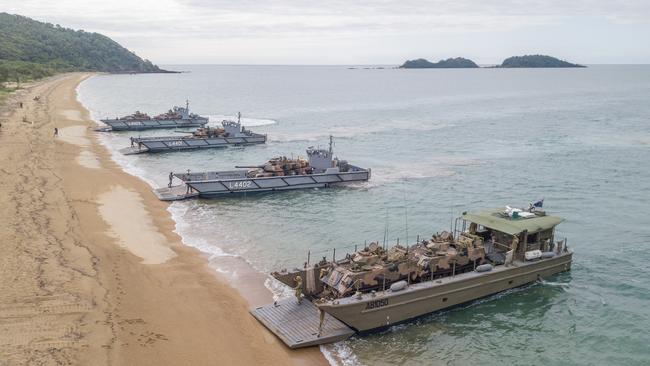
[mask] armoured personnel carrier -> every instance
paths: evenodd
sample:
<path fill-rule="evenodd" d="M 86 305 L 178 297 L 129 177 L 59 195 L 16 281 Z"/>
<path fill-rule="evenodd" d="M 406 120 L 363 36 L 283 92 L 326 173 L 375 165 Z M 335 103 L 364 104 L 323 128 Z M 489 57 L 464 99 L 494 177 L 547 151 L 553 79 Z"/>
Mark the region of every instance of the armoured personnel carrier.
<path fill-rule="evenodd" d="M 237 121 L 223 120 L 221 128 L 213 128 L 208 126 L 199 128 L 188 136 L 133 137 L 131 137 L 131 146 L 120 150 L 125 155 L 186 150 L 216 148 L 225 148 L 231 146 L 240 146 L 266 143 L 267 139 L 266 135 L 258 134 L 244 128 L 241 124 L 241 115 L 239 112 Z"/>
<path fill-rule="evenodd" d="M 332 137 L 330 136 L 329 149 L 324 149 L 309 147 L 306 151 L 308 159 L 299 158 L 295 159 L 284 156 L 274 158 L 259 166 L 237 166 L 238 170 L 177 173 L 170 173 L 168 187 L 156 189 L 154 193 L 162 200 L 167 201 L 179 200 L 199 196 L 208 198 L 228 194 L 266 192 L 310 188 L 320 188 L 343 184 L 366 181 L 370 179 L 371 170 L 352 165 L 345 160 L 340 160 L 333 157 Z M 173 178 L 181 180 L 183 184 L 173 185 Z"/>
<path fill-rule="evenodd" d="M 114 119 L 103 119 L 99 120 L 108 126 L 102 127 L 95 129 L 98 131 L 117 131 L 136 130 L 184 128 L 193 127 L 201 127 L 208 123 L 208 118 L 190 112 L 189 107 L 189 101 L 187 101 L 185 107 L 175 106 L 167 112 L 153 117 L 151 117 L 145 113 L 138 111 L 131 115 L 123 117 L 117 117 Z"/>
<path fill-rule="evenodd" d="M 508 207 L 464 214 L 456 219 L 453 232 L 436 233 L 429 239 L 410 245 L 397 245 L 388 249 L 375 242 L 341 259 L 334 258 L 313 264 L 308 260 L 301 269 L 271 273 L 274 278 L 295 289 L 300 302 L 293 297 L 269 305 L 251 309 L 253 315 L 292 348 L 338 341 L 356 332 L 364 332 L 386 327 L 429 313 L 465 303 L 509 289 L 522 286 L 570 269 L 572 261 L 572 252 L 568 250 L 566 238 L 556 242 L 555 228 L 563 219 L 548 215 L 540 209 L 513 209 Z M 292 313 L 306 307 L 313 307 L 310 318 L 293 319 Z"/>

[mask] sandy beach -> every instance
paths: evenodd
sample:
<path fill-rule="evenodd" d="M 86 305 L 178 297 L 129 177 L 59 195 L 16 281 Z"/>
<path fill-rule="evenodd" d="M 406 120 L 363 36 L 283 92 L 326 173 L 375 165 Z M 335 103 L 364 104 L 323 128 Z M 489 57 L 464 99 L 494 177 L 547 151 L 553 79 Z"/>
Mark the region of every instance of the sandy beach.
<path fill-rule="evenodd" d="M 328 364 L 317 348 L 292 352 L 247 313 L 252 301 L 271 301 L 270 293 L 257 293 L 245 297 L 207 266 L 207 259 L 199 252 L 182 244 L 167 210 L 167 204 L 157 200 L 146 183 L 123 172 L 111 159 L 107 151 L 97 143 L 88 112 L 76 99 L 76 86 L 91 74 L 74 73 L 56 76 L 30 85 L 8 97 L 1 109 L 0 152 L 0 365 L 253 365 Z M 54 127 L 60 134 L 54 137 Z"/>

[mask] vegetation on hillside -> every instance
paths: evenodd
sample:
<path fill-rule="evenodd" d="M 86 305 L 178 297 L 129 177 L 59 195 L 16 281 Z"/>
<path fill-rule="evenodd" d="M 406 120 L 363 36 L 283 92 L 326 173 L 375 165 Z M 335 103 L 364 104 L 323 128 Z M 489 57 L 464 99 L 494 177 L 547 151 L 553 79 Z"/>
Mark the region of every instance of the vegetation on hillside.
<path fill-rule="evenodd" d="M 546 55 L 526 55 L 522 56 L 515 56 L 505 59 L 502 64 L 496 67 L 503 68 L 556 68 L 579 67 L 586 67 L 586 66 L 575 64 Z"/>
<path fill-rule="evenodd" d="M 61 68 L 55 64 L 44 64 L 21 61 L 12 61 L 0 60 L 0 81 L 20 82 L 21 81 L 38 79 L 52 75 Z"/>
<path fill-rule="evenodd" d="M 399 68 L 478 68 L 479 66 L 471 60 L 460 57 L 455 58 L 449 58 L 445 60 L 441 60 L 436 63 L 433 63 L 425 59 L 408 60 Z"/>
<path fill-rule="evenodd" d="M 142 59 L 113 40 L 100 34 L 70 29 L 48 23 L 39 22 L 23 16 L 0 13 L 0 82 L 35 79 L 51 75 L 58 72 L 73 71 L 95 71 L 117 73 L 138 73 L 165 72 L 149 61 Z"/>

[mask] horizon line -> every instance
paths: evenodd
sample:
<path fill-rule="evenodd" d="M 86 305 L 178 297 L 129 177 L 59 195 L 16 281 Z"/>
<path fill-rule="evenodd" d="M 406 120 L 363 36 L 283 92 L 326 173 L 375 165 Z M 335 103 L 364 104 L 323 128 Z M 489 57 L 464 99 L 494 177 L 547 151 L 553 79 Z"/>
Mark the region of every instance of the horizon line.
<path fill-rule="evenodd" d="M 373 64 L 302 64 L 269 63 L 157 63 L 158 66 L 349 66 L 374 66 L 395 67 L 399 67 L 401 64 L 381 64 L 379 63 Z M 637 66 L 650 65 L 650 61 L 646 63 L 584 63 L 580 65 L 595 66 Z M 499 65 L 501 64 L 477 64 L 481 67 Z"/>

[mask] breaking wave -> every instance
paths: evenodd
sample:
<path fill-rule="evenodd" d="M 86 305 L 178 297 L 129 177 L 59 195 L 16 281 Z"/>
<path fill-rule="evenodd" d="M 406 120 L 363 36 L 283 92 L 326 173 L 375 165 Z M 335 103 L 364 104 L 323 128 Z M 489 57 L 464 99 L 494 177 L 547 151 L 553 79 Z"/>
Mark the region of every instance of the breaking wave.
<path fill-rule="evenodd" d="M 343 342 L 338 342 L 328 345 L 321 345 L 320 350 L 323 355 L 330 365 L 335 366 L 345 366 L 362 365 L 347 343 Z"/>
<path fill-rule="evenodd" d="M 208 254 L 212 257 L 237 257 L 237 255 L 224 252 L 223 250 L 209 241 L 205 238 L 199 235 L 193 235 L 192 224 L 187 220 L 183 218 L 191 208 L 192 203 L 179 201 L 171 204 L 168 208 L 168 212 L 170 212 L 172 219 L 175 223 L 175 227 L 174 232 L 180 236 L 183 244 L 197 249 L 204 253 Z"/>

